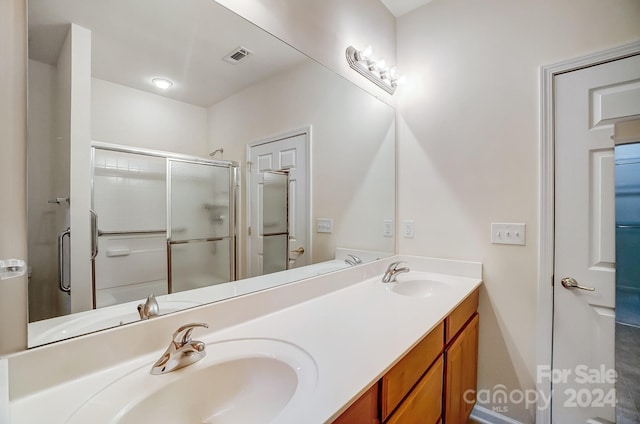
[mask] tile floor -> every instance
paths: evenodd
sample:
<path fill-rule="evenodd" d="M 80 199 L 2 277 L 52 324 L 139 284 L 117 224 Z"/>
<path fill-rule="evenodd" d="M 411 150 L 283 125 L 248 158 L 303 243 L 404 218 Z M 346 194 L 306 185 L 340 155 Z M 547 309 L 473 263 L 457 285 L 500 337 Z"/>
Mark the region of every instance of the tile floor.
<path fill-rule="evenodd" d="M 618 374 L 618 379 L 616 384 L 617 398 L 618 401 L 616 419 L 617 424 L 640 424 L 640 328 L 623 325 L 616 323 L 616 367 Z"/>

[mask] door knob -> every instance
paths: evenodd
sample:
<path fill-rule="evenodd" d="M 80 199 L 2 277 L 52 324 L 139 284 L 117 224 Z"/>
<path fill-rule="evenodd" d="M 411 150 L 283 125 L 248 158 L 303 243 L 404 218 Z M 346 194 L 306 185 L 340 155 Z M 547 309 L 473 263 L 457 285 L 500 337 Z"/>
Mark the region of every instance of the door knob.
<path fill-rule="evenodd" d="M 291 253 L 297 253 L 301 255 L 304 254 L 305 250 L 303 247 L 300 247 L 296 249 L 291 251 Z"/>
<path fill-rule="evenodd" d="M 583 290 L 590 291 L 595 291 L 595 288 L 591 287 L 587 287 L 579 285 L 577 281 L 573 278 L 569 277 L 564 277 L 561 281 L 562 286 L 567 289 L 571 289 L 576 288 Z"/>

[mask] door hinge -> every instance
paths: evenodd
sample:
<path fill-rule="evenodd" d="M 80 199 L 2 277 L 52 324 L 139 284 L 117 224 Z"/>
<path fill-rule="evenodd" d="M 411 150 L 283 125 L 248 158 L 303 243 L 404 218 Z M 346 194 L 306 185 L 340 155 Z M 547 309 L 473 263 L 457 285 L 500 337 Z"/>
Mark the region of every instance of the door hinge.
<path fill-rule="evenodd" d="M 248 172 L 252 172 L 253 163 L 251 161 L 247 161 L 246 163 L 247 169 Z"/>
<path fill-rule="evenodd" d="M 248 236 L 252 236 L 251 235 L 252 230 L 251 232 L 251 226 L 249 226 L 248 229 Z"/>

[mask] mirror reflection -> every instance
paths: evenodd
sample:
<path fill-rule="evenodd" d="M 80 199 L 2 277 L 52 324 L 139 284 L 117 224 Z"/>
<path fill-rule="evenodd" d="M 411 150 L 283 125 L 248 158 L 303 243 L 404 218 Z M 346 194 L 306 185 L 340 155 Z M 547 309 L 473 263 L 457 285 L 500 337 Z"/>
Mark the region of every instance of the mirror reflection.
<path fill-rule="evenodd" d="M 104 2 L 93 0 L 33 0 L 29 2 L 29 97 L 28 158 L 29 262 L 29 346 L 33 346 L 139 320 L 138 307 L 153 293 L 162 314 L 255 291 L 353 265 L 344 259 L 351 253 L 365 261 L 393 254 L 394 237 L 384 233 L 384 223 L 395 219 L 395 122 L 393 109 L 264 31 L 210 0 L 147 0 Z"/>

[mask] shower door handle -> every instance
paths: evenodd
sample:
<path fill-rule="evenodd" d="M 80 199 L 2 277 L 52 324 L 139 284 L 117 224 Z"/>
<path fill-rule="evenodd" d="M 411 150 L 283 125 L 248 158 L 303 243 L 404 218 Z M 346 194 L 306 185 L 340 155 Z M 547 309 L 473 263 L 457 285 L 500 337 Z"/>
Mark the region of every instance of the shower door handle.
<path fill-rule="evenodd" d="M 58 239 L 58 282 L 60 290 L 66 293 L 70 293 L 71 289 L 70 284 L 65 285 L 64 280 L 65 261 L 64 248 L 64 239 L 66 238 L 70 239 L 70 230 L 69 226 L 66 230 L 59 234 Z"/>
<path fill-rule="evenodd" d="M 95 259 L 99 251 L 98 246 L 99 235 L 98 224 L 98 217 L 96 211 L 90 208 L 91 224 L 91 260 Z"/>

